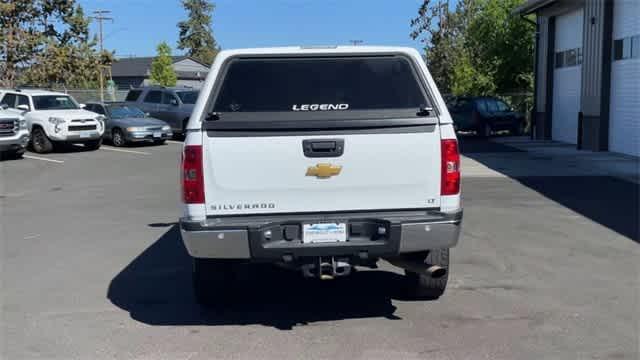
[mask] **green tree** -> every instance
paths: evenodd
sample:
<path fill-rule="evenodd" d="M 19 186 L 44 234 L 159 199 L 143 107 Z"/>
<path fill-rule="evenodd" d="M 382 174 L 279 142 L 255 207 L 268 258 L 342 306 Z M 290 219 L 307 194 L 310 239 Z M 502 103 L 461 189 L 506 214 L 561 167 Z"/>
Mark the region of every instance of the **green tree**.
<path fill-rule="evenodd" d="M 89 32 L 90 19 L 85 15 L 81 6 L 78 5 L 61 15 L 66 26 L 61 29 L 52 28 L 47 26 L 46 32 L 47 36 L 41 49 L 33 58 L 29 67 L 24 72 L 19 80 L 20 83 L 36 86 L 62 86 L 77 88 L 94 88 L 98 86 L 101 66 L 108 65 L 112 60 L 113 54 L 105 51 L 101 54 L 95 50 L 96 42 L 95 37 L 91 38 Z"/>
<path fill-rule="evenodd" d="M 412 20 L 412 38 L 418 38 L 425 44 L 426 60 L 432 74 L 441 91 L 446 93 L 480 95 L 532 90 L 532 68 L 535 25 L 511 14 L 512 10 L 524 0 L 459 0 L 454 11 L 450 11 L 448 0 L 425 0 L 418 11 L 418 17 Z"/>
<path fill-rule="evenodd" d="M 42 29 L 39 20 L 42 15 L 42 10 L 33 0 L 13 0 L 8 2 L 4 1 L 0 2 L 0 45 L 0 86 L 14 87 L 19 67 L 27 64 L 31 59 L 37 48 L 41 43 L 43 38 Z"/>
<path fill-rule="evenodd" d="M 485 69 L 480 69 L 473 65 L 474 62 L 468 51 L 461 51 L 458 55 L 453 66 L 451 77 L 451 93 L 455 95 L 490 95 L 496 93 L 496 88 L 493 73 Z"/>
<path fill-rule="evenodd" d="M 425 60 L 435 81 L 442 92 L 448 93 L 452 90 L 453 82 L 453 74 L 456 61 L 464 49 L 464 31 L 474 10 L 474 0 L 459 0 L 456 7 L 455 11 L 451 11 L 448 0 L 425 0 L 418 11 L 418 16 L 411 20 L 412 31 L 410 35 L 413 39 L 419 39 L 424 46 L 425 54 Z"/>
<path fill-rule="evenodd" d="M 151 74 L 150 78 L 151 82 L 158 85 L 170 87 L 171 86 L 175 86 L 177 82 L 177 77 L 173 67 L 173 62 L 171 56 L 171 48 L 166 42 L 162 42 L 157 47 L 157 56 L 153 61 L 151 65 Z"/>
<path fill-rule="evenodd" d="M 534 24 L 512 14 L 513 9 L 522 3 L 522 0 L 479 0 L 479 16 L 473 17 L 468 26 L 465 37 L 466 47 L 469 51 L 471 65 L 493 79 L 494 86 L 497 93 L 505 93 L 517 91 L 533 91 L 533 59 L 535 28 Z"/>
<path fill-rule="evenodd" d="M 72 0 L 13 0 L 0 2 L 0 82 L 1 86 L 13 87 L 17 84 L 25 84 L 37 86 L 48 86 L 63 85 L 69 87 L 94 87 L 100 78 L 99 65 L 111 63 L 114 54 L 105 51 L 102 55 L 96 52 L 95 47 L 96 41 L 89 36 L 89 19 L 84 13 L 83 9 Z"/>
<path fill-rule="evenodd" d="M 188 14 L 188 19 L 178 23 L 179 35 L 178 49 L 187 51 L 187 55 L 192 57 L 206 64 L 211 64 L 216 55 L 220 50 L 213 36 L 212 23 L 212 14 L 216 6 L 207 0 L 182 0 L 182 5 Z"/>

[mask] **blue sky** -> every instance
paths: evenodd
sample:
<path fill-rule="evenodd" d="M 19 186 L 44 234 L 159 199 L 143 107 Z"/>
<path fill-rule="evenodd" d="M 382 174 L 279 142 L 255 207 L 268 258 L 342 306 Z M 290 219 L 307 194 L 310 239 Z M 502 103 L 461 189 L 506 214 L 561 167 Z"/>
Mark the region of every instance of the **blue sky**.
<path fill-rule="evenodd" d="M 410 19 L 415 16 L 422 0 L 214 0 L 216 7 L 213 20 L 214 35 L 219 44 L 226 49 L 235 48 L 268 46 L 346 44 L 352 39 L 362 40 L 368 45 L 397 45 L 421 48 L 419 42 L 410 39 Z M 97 9 L 111 10 L 115 21 L 105 23 L 105 47 L 116 52 L 116 56 L 147 56 L 155 54 L 155 46 L 165 39 L 175 49 L 178 35 L 177 22 L 187 17 L 178 0 L 78 0 L 87 14 Z M 97 26 L 93 23 L 92 31 L 97 32 Z"/>

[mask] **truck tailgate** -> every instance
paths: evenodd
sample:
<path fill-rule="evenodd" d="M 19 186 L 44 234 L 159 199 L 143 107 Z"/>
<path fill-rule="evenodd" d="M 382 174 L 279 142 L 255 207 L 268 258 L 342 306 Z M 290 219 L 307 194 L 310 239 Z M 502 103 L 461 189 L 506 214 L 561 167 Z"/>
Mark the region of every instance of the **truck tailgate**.
<path fill-rule="evenodd" d="M 315 136 L 311 133 L 306 136 L 222 137 L 204 134 L 204 162 L 206 205 L 208 215 L 254 214 L 259 213 L 285 213 L 426 208 L 438 207 L 440 199 L 440 152 L 439 131 L 437 125 L 431 125 L 426 131 L 371 134 L 350 133 Z M 343 141 L 343 155 L 335 157 L 307 157 L 303 149 L 304 140 L 317 143 Z"/>

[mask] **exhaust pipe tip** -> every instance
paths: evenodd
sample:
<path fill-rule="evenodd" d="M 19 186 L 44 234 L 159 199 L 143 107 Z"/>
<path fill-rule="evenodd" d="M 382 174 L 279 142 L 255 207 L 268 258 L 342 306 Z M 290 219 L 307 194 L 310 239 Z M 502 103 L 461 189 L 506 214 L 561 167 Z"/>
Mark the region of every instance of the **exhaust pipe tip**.
<path fill-rule="evenodd" d="M 426 270 L 429 275 L 433 278 L 435 279 L 440 278 L 446 275 L 447 273 L 447 269 L 438 265 L 432 265 Z"/>

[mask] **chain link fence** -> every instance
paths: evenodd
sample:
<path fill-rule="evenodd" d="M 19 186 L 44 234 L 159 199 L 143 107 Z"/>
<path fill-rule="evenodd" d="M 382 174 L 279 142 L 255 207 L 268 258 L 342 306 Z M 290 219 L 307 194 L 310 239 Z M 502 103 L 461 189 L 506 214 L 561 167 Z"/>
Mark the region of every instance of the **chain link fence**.
<path fill-rule="evenodd" d="M 525 117 L 527 125 L 524 132 L 529 133 L 531 128 L 532 120 L 533 99 L 534 101 L 533 93 L 525 92 L 516 92 L 512 93 L 504 93 L 502 94 L 486 95 L 500 99 L 506 103 L 515 111 L 522 113 Z M 444 94 L 443 97 L 448 104 L 455 100 L 456 96 L 449 94 Z"/>
<path fill-rule="evenodd" d="M 53 90 L 66 93 L 72 96 L 76 101 L 80 103 L 95 102 L 101 101 L 100 90 L 92 89 L 53 89 Z M 105 91 L 103 92 L 104 96 L 104 101 L 124 101 L 125 98 L 129 90 L 121 90 Z"/>
<path fill-rule="evenodd" d="M 526 131 L 528 132 L 530 129 L 532 121 L 531 116 L 533 105 L 533 94 L 526 92 L 518 92 L 514 93 L 509 93 L 492 95 L 504 101 L 516 111 L 524 114 L 527 122 Z M 74 89 L 58 88 L 53 90 L 66 93 L 72 96 L 80 103 L 95 102 L 100 101 L 100 90 L 96 89 Z M 104 101 L 124 101 L 124 100 L 129 90 L 117 90 L 104 90 Z M 448 102 L 456 97 L 450 94 L 446 94 L 442 97 Z"/>
<path fill-rule="evenodd" d="M 504 101 L 509 105 L 516 111 L 524 114 L 526 121 L 525 133 L 530 134 L 532 123 L 532 111 L 534 103 L 533 102 L 534 100 L 533 93 L 522 92 L 524 93 L 514 93 L 500 94 L 496 96 Z"/>

